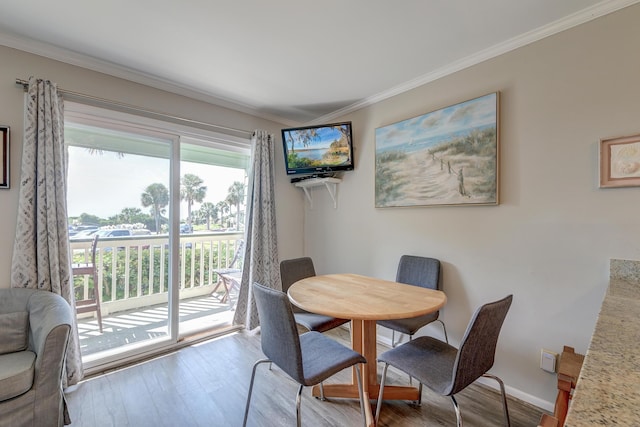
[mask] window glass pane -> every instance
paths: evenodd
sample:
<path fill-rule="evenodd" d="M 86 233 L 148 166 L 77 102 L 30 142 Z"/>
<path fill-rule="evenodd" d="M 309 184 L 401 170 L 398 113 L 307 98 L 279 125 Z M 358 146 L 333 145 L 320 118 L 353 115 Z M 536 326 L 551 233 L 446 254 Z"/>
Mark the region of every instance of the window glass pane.
<path fill-rule="evenodd" d="M 168 314 L 169 264 L 167 208 L 169 204 L 171 140 L 153 135 L 129 132 L 100 127 L 67 123 L 65 131 L 69 157 L 67 198 L 70 229 L 70 242 L 75 262 L 89 261 L 89 248 L 94 235 L 100 236 L 96 253 L 97 285 L 91 276 L 73 276 L 76 300 L 92 299 L 99 293 L 101 319 L 97 315 L 97 311 L 78 314 L 78 325 L 83 358 L 123 351 L 129 346 L 168 336 Z"/>
<path fill-rule="evenodd" d="M 237 294 L 242 263 L 241 257 L 236 256 L 243 238 L 246 198 L 247 169 L 249 162 L 249 152 L 227 152 L 228 156 L 221 155 L 223 150 L 202 145 L 181 143 L 181 202 L 180 249 L 181 253 L 180 302 L 180 335 L 186 335 L 210 328 L 231 326 Z"/>

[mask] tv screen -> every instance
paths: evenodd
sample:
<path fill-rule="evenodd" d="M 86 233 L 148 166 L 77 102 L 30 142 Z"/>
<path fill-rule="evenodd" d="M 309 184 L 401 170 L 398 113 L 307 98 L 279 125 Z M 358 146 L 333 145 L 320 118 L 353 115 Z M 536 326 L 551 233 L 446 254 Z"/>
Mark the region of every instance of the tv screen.
<path fill-rule="evenodd" d="M 287 175 L 302 174 L 328 175 L 332 172 L 350 170 L 354 169 L 351 122 L 328 124 L 294 128 L 282 129 L 282 137 Z"/>

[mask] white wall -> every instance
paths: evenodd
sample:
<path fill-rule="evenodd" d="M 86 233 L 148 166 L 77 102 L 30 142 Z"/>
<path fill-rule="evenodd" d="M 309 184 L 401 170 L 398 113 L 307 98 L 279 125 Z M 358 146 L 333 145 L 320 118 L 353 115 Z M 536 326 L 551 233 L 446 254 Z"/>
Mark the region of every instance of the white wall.
<path fill-rule="evenodd" d="M 0 190 L 0 288 L 10 287 L 10 265 L 15 233 L 23 132 L 24 96 L 23 89 L 15 84 L 15 78 L 28 79 L 31 75 L 57 82 L 59 87 L 68 90 L 111 100 L 198 121 L 251 131 L 257 128 L 265 129 L 273 133 L 279 142 L 282 125 L 255 117 L 102 74 L 5 47 L 0 46 L 0 124 L 10 126 L 11 130 L 10 180 L 11 188 L 7 190 Z M 297 192 L 290 184 L 284 172 L 282 146 L 276 141 L 276 170 L 280 172 L 276 180 L 277 212 L 278 220 L 295 232 L 289 233 L 279 233 L 279 251 L 283 257 L 290 257 L 302 252 L 302 218 L 301 201 Z"/>
<path fill-rule="evenodd" d="M 561 353 L 563 345 L 574 346 L 580 354 L 586 351 L 607 285 L 610 258 L 640 259 L 640 188 L 598 189 L 598 153 L 599 139 L 640 133 L 640 6 L 632 6 L 361 110 L 340 119 L 353 120 L 356 170 L 346 174 L 338 189 L 338 206 L 335 210 L 325 189 L 314 189 L 314 209 L 305 208 L 305 252 L 314 259 L 318 273 L 353 272 L 393 280 L 399 257 L 404 253 L 438 257 L 444 264 L 444 289 L 449 299 L 442 315 L 454 344 L 459 342 L 474 308 L 513 292 L 515 299 L 501 334 L 494 372 L 501 376 L 515 394 L 549 409 L 556 396 L 556 377 L 539 369 L 540 348 L 545 347 Z M 375 128 L 495 91 L 501 91 L 500 206 L 487 207 L 456 207 L 374 208 L 374 172 Z M 440 335 L 437 325 L 423 332 Z"/>

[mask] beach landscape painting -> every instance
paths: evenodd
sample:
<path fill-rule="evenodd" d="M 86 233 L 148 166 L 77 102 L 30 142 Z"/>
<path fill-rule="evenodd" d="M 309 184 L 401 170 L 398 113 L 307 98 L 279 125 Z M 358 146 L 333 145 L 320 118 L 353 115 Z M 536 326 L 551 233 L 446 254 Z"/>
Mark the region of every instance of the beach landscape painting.
<path fill-rule="evenodd" d="M 376 129 L 375 184 L 375 207 L 394 207 L 448 205 L 498 205 L 499 93 L 495 92 L 416 117 L 382 127 Z"/>

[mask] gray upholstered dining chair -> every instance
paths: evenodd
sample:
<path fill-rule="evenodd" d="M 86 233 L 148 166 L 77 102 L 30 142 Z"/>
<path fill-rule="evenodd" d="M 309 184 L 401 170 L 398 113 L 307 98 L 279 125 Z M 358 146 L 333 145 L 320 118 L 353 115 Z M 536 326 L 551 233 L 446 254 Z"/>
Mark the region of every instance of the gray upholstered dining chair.
<path fill-rule="evenodd" d="M 438 290 L 442 290 L 440 267 L 440 263 L 437 259 L 419 256 L 403 255 L 400 259 L 398 266 L 396 277 L 396 282 Z M 414 334 L 421 328 L 435 321 L 441 322 L 444 334 L 445 341 L 448 342 L 447 334 L 445 325 L 439 318 L 439 311 L 411 318 L 376 321 L 378 325 L 386 327 L 392 330 L 392 347 L 396 347 L 395 332 L 406 333 L 411 341 Z"/>
<path fill-rule="evenodd" d="M 361 413 L 365 420 L 363 393 L 360 364 L 366 363 L 366 359 L 360 354 L 318 332 L 312 331 L 299 335 L 297 329 L 290 303 L 286 294 L 278 290 L 272 289 L 254 282 L 253 291 L 261 326 L 261 348 L 267 359 L 258 360 L 253 367 L 244 416 L 243 426 L 246 426 L 257 365 L 264 363 L 274 363 L 300 385 L 297 393 L 296 406 L 297 427 L 301 427 L 301 393 L 304 386 L 310 386 L 318 384 L 341 370 L 355 365 L 357 374 Z"/>
<path fill-rule="evenodd" d="M 286 293 L 291 285 L 297 281 L 306 278 L 311 277 L 316 275 L 312 259 L 308 257 L 303 257 L 294 259 L 284 260 L 280 264 L 280 269 L 282 285 L 282 290 Z M 308 312 L 298 307 L 292 306 L 296 323 L 304 327 L 309 331 L 324 332 L 349 322 L 349 319 L 341 319 L 314 313 Z"/>
<path fill-rule="evenodd" d="M 439 394 L 451 397 L 455 409 L 458 427 L 462 427 L 462 416 L 454 395 L 462 390 L 482 376 L 495 379 L 500 386 L 506 427 L 510 425 L 506 396 L 503 381 L 496 376 L 487 373 L 494 363 L 497 342 L 502 325 L 512 302 L 513 296 L 509 295 L 501 300 L 486 304 L 476 310 L 467 328 L 459 349 L 432 337 L 420 337 L 380 355 L 377 360 L 384 363 L 376 412 L 376 424 L 378 424 L 383 397 L 387 371 L 389 364 L 406 373 Z"/>

